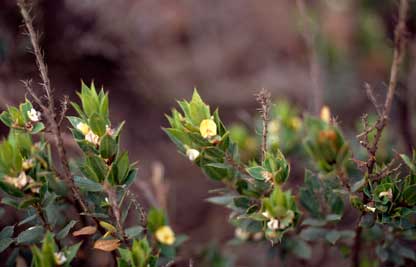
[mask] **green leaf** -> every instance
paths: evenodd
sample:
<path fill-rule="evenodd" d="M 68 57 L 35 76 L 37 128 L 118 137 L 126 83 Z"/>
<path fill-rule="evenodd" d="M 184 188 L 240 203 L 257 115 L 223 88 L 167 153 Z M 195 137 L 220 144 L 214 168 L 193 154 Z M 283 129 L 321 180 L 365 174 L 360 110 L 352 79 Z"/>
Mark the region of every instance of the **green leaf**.
<path fill-rule="evenodd" d="M 3 111 L 0 115 L 0 121 L 2 121 L 6 126 L 10 128 L 12 126 L 13 122 L 13 120 L 10 115 L 9 112 L 5 111 Z"/>
<path fill-rule="evenodd" d="M 100 153 L 103 158 L 108 159 L 109 159 L 116 155 L 118 147 L 116 142 L 112 137 L 108 135 L 104 135 L 101 140 L 100 145 Z"/>
<path fill-rule="evenodd" d="M 265 180 L 265 177 L 263 175 L 265 171 L 265 169 L 263 167 L 259 166 L 254 166 L 256 167 L 252 167 L 246 168 L 246 171 L 254 178 L 258 180 Z"/>
<path fill-rule="evenodd" d="M 303 229 L 300 234 L 300 236 L 303 240 L 308 241 L 314 241 L 318 239 L 322 238 L 325 236 L 326 230 L 321 228 L 313 227 L 309 227 L 304 229 Z"/>
<path fill-rule="evenodd" d="M 414 174 L 416 171 L 416 167 L 414 163 L 412 161 L 408 156 L 404 154 L 400 154 L 400 156 L 404 162 Z"/>
<path fill-rule="evenodd" d="M 101 116 L 96 113 L 93 113 L 91 117 L 89 119 L 89 124 L 92 131 L 96 134 L 101 137 L 102 136 L 106 133 L 106 122 Z"/>
<path fill-rule="evenodd" d="M 0 253 L 1 253 L 5 250 L 12 244 L 14 243 L 14 239 L 12 238 L 5 238 L 0 240 Z"/>
<path fill-rule="evenodd" d="M 298 240 L 295 240 L 295 243 L 292 249 L 292 252 L 299 258 L 307 260 L 311 258 L 312 254 L 312 251 L 311 246 L 304 241 L 300 239 L 296 239 Z"/>
<path fill-rule="evenodd" d="M 148 213 L 147 219 L 148 225 L 148 227 L 151 232 L 155 232 L 159 227 L 166 225 L 167 221 L 163 210 L 152 208 Z"/>
<path fill-rule="evenodd" d="M 140 236 L 144 229 L 142 226 L 132 226 L 134 227 L 130 227 L 126 229 L 125 228 L 125 232 L 128 238 L 130 239 L 134 239 Z"/>
<path fill-rule="evenodd" d="M 409 186 L 406 188 L 404 190 L 402 194 L 403 199 L 409 206 L 413 206 L 416 205 L 416 184 Z"/>
<path fill-rule="evenodd" d="M 3 191 L 12 196 L 19 197 L 23 197 L 24 195 L 22 191 L 21 191 L 17 188 L 9 184 L 2 181 L 0 181 L 0 187 Z"/>
<path fill-rule="evenodd" d="M 35 124 L 32 129 L 30 133 L 32 134 L 36 134 L 44 130 L 45 129 L 45 125 L 43 123 L 39 122 Z"/>
<path fill-rule="evenodd" d="M 65 251 L 66 259 L 67 257 L 67 262 L 70 262 L 75 258 L 78 251 L 82 243 L 82 241 L 78 243 L 68 247 Z"/>
<path fill-rule="evenodd" d="M 325 235 L 325 239 L 334 246 L 337 241 L 338 241 L 341 236 L 342 235 L 338 232 L 340 231 L 334 230 L 332 230 L 328 232 Z"/>
<path fill-rule="evenodd" d="M 43 228 L 40 226 L 33 226 L 24 231 L 19 234 L 16 240 L 16 243 L 19 244 L 30 244 L 39 242 L 42 239 L 44 232 Z"/>
<path fill-rule="evenodd" d="M 60 240 L 64 239 L 69 233 L 70 230 L 74 227 L 77 222 L 78 221 L 72 220 L 64 227 L 64 228 L 60 230 L 56 236 L 57 239 Z"/>
<path fill-rule="evenodd" d="M 2 229 L 0 233 L 0 240 L 4 239 L 5 238 L 11 238 L 14 232 L 14 226 L 10 225 L 12 226 L 7 226 Z"/>
<path fill-rule="evenodd" d="M 32 214 L 34 215 L 29 216 L 18 223 L 18 226 L 20 226 L 32 221 L 33 219 L 34 221 L 37 217 L 37 214 Z"/>
<path fill-rule="evenodd" d="M 78 188 L 79 187 L 82 191 L 91 192 L 102 192 L 103 190 L 103 189 L 102 185 L 94 181 L 81 176 L 74 176 L 74 181 Z"/>
<path fill-rule="evenodd" d="M 225 195 L 227 196 L 220 196 L 212 197 L 205 200 L 211 203 L 226 206 L 232 203 L 235 196 Z"/>

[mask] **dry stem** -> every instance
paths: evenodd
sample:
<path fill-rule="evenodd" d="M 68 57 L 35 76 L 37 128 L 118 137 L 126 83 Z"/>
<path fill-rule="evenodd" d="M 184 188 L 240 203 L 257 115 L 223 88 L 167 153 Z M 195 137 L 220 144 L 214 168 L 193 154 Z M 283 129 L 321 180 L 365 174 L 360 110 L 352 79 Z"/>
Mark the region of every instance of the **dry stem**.
<path fill-rule="evenodd" d="M 374 105 L 379 115 L 379 117 L 374 127 L 368 127 L 367 119 L 364 117 L 365 126 L 365 130 L 362 134 L 358 135 L 361 144 L 367 149 L 369 156 L 366 164 L 367 168 L 367 173 L 369 177 L 372 177 L 376 161 L 376 153 L 378 149 L 378 145 L 383 131 L 386 125 L 390 113 L 395 92 L 397 86 L 398 74 L 401 63 L 403 59 L 405 47 L 406 27 L 406 18 L 409 6 L 408 0 L 400 0 L 398 22 L 395 29 L 394 46 L 394 53 L 391 67 L 389 83 L 387 94 L 382 110 L 380 108 L 375 98 L 371 87 L 367 84 L 366 88 L 367 94 Z M 356 234 L 353 247 L 352 256 L 352 261 L 351 263 L 353 267 L 359 267 L 360 263 L 360 252 L 361 234 L 362 230 L 358 222 L 355 230 Z M 368 134 L 375 129 L 376 131 L 374 139 L 372 144 L 369 143 Z M 388 174 L 386 173 L 394 172 L 397 168 L 389 170 L 389 166 L 381 171 L 382 176 Z M 368 201 L 364 195 L 364 202 Z"/>
<path fill-rule="evenodd" d="M 42 51 L 39 44 L 39 39 L 33 25 L 33 21 L 27 4 L 25 0 L 18 0 L 18 5 L 33 48 L 33 51 L 35 56 L 38 69 L 42 81 L 41 85 L 47 97 L 47 106 L 45 106 L 40 98 L 30 86 L 30 82 L 26 82 L 25 85 L 29 93 L 33 98 L 34 100 L 41 108 L 49 125 L 51 131 L 55 139 L 58 155 L 62 165 L 64 178 L 68 183 L 74 196 L 78 202 L 83 212 L 88 213 L 88 208 L 81 196 L 79 191 L 75 184 L 70 170 L 65 148 L 60 128 L 60 124 L 63 114 L 58 122 L 55 110 L 53 92 L 51 88 L 47 65 L 46 65 Z M 64 110 L 63 115 L 67 109 L 65 107 Z"/>
<path fill-rule="evenodd" d="M 265 156 L 267 152 L 267 141 L 268 129 L 269 115 L 271 100 L 271 95 L 269 91 L 265 89 L 261 89 L 260 92 L 256 94 L 256 98 L 260 105 L 260 107 L 258 110 L 261 116 L 262 122 L 263 122 L 262 133 L 261 155 L 261 161 L 263 162 L 265 158 Z"/>

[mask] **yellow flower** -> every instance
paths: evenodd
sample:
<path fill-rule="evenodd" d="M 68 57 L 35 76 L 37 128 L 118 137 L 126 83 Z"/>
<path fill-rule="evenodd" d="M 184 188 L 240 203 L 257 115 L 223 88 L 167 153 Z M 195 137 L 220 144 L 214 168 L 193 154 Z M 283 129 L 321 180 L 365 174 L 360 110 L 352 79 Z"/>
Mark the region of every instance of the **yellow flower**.
<path fill-rule="evenodd" d="M 155 235 L 156 238 L 160 243 L 168 245 L 172 245 L 175 241 L 175 235 L 171 228 L 168 226 L 166 225 L 161 227 L 156 230 Z"/>
<path fill-rule="evenodd" d="M 23 170 L 27 171 L 28 170 L 32 168 L 34 166 L 33 161 L 32 159 L 27 159 L 29 160 L 26 160 L 22 162 L 22 166 Z"/>
<path fill-rule="evenodd" d="M 330 122 L 331 117 L 331 113 L 329 107 L 325 105 L 325 106 L 322 107 L 320 114 L 320 118 L 324 121 L 328 123 Z"/>
<path fill-rule="evenodd" d="M 215 136 L 217 133 L 217 126 L 213 119 L 206 119 L 202 121 L 200 125 L 200 132 L 202 137 L 205 138 L 209 138 Z"/>
<path fill-rule="evenodd" d="M 292 125 L 293 129 L 298 130 L 301 128 L 302 124 L 302 122 L 300 118 L 298 117 L 293 117 L 291 120 L 291 127 Z"/>
<path fill-rule="evenodd" d="M 88 134 L 90 131 L 90 127 L 86 124 L 82 122 L 78 123 L 78 124 L 76 128 L 84 135 L 84 136 Z"/>

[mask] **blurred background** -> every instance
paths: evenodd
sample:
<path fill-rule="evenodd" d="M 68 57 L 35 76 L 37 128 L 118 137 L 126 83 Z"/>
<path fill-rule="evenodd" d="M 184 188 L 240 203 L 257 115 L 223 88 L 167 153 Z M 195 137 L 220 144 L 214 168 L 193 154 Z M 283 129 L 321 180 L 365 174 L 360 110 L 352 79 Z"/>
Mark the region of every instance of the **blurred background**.
<path fill-rule="evenodd" d="M 226 243 L 234 236 L 233 227 L 227 223 L 228 211 L 203 200 L 209 196 L 208 190 L 222 186 L 210 181 L 185 158 L 176 153 L 176 149 L 160 128 L 167 125 L 164 114 L 169 112 L 179 99 L 190 98 L 193 88 L 197 87 L 202 97 L 213 107 L 218 106 L 225 123 L 249 122 L 256 113 L 256 102 L 253 94 L 262 88 L 270 90 L 274 99 L 287 101 L 303 112 L 316 113 L 323 104 L 328 104 L 346 134 L 354 140 L 356 126 L 362 113 L 375 111 L 365 94 L 364 83 L 368 82 L 375 88 L 376 96 L 383 97 L 386 91 L 392 52 L 392 36 L 397 17 L 397 2 L 392 0 L 307 0 L 304 7 L 294 0 L 216 0 L 204 1 L 182 0 L 175 1 L 159 0 L 42 0 L 34 7 L 35 23 L 40 33 L 55 94 L 58 100 L 67 94 L 71 100 L 77 100 L 76 91 L 80 89 L 80 79 L 88 83 L 92 81 L 109 91 L 112 121 L 116 124 L 124 119 L 127 123 L 122 137 L 124 146 L 139 163 L 139 178 L 133 189 L 147 206 L 150 198 L 145 195 L 152 176 L 163 176 L 168 187 L 166 205 L 175 231 L 190 236 L 180 254 L 184 258 L 193 257 L 198 266 L 228 266 L 226 260 L 217 260 L 221 265 L 210 264 L 213 258 L 228 257 L 235 260 L 237 266 L 268 266 L 267 246 L 245 246 L 237 248 Z M 14 0 L 0 0 L 0 110 L 11 104 L 18 104 L 26 94 L 21 80 L 32 79 L 36 82 L 38 76 L 33 56 L 29 51 L 29 40 L 24 34 L 20 16 Z M 398 143 L 400 152 L 410 152 L 415 130 L 411 115 L 415 112 L 416 84 L 416 46 L 413 40 L 416 23 L 416 6 L 413 1 L 408 27 L 409 44 L 392 113 L 390 129 L 395 133 L 394 142 Z M 292 160 L 292 180 L 303 181 L 303 170 Z M 79 150 L 68 135 L 66 139 L 71 155 L 76 156 Z M 5 126 L 0 125 L 0 135 L 7 134 Z M 338 266 L 348 266 L 348 260 L 337 262 Z M 16 214 L 8 217 L 9 223 L 18 218 Z M 340 258 L 335 250 L 328 257 Z M 216 249 L 222 250 L 223 256 L 216 253 Z"/>

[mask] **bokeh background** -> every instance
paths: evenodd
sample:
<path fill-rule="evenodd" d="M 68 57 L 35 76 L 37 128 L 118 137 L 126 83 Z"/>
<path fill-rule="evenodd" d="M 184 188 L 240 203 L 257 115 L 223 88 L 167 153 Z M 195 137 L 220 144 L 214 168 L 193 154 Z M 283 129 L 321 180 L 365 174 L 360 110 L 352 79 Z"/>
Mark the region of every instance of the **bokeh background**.
<path fill-rule="evenodd" d="M 396 0 L 323 0 L 305 1 L 307 17 L 301 16 L 295 0 L 215 0 L 205 1 L 183 0 L 174 1 L 158 0 L 39 0 L 33 11 L 36 16 L 36 26 L 42 34 L 42 43 L 56 98 L 67 95 L 74 101 L 82 80 L 88 83 L 92 81 L 109 91 L 112 120 L 116 122 L 127 120 L 122 142 L 133 158 L 139 161 L 139 178 L 133 189 L 147 206 L 146 187 L 151 187 L 151 176 L 162 175 L 168 187 L 166 204 L 174 230 L 190 237 L 180 254 L 183 258 L 194 258 L 197 266 L 210 266 L 201 254 L 207 248 L 217 248 L 236 260 L 236 266 L 269 266 L 266 247 L 245 246 L 237 248 L 226 244 L 234 236 L 233 229 L 227 222 L 228 212 L 203 200 L 209 196 L 208 190 L 221 187 L 203 176 L 199 170 L 176 152 L 176 148 L 162 132 L 161 127 L 167 125 L 164 114 L 176 105 L 176 100 L 190 97 L 195 86 L 210 105 L 218 107 L 225 122 L 250 121 L 256 110 L 255 92 L 262 88 L 270 90 L 274 99 L 285 99 L 304 112 L 315 113 L 323 103 L 329 105 L 344 130 L 353 138 L 356 125 L 362 113 L 375 111 L 365 95 L 364 83 L 368 81 L 375 89 L 376 95 L 382 97 L 386 91 L 392 50 L 393 29 L 397 18 Z M 26 94 L 21 80 L 32 79 L 36 82 L 38 76 L 33 56 L 29 51 L 29 40 L 24 34 L 20 16 L 14 0 L 0 0 L 0 110 L 11 104 L 17 104 Z M 409 22 L 408 49 L 393 110 L 390 129 L 394 131 L 399 151 L 409 152 L 415 131 L 411 115 L 415 112 L 416 82 L 416 46 L 413 40 L 416 13 L 413 1 Z M 72 156 L 76 156 L 79 151 L 68 135 L 66 140 Z M 302 171 L 294 164 L 292 180 L 302 181 Z M 316 64 L 319 77 L 311 77 L 311 63 Z M 311 36 L 314 41 L 312 47 L 305 39 L 305 34 Z M 219 256 L 211 249 L 205 258 Z M 9 223 L 18 218 L 18 213 L 8 217 Z M 327 257 L 338 258 L 337 251 L 332 251 Z M 348 262 L 339 261 L 337 266 L 347 266 Z M 2 124 L 0 132 L 3 136 L 7 133 Z"/>

